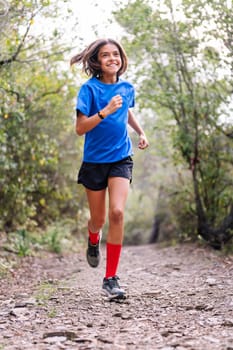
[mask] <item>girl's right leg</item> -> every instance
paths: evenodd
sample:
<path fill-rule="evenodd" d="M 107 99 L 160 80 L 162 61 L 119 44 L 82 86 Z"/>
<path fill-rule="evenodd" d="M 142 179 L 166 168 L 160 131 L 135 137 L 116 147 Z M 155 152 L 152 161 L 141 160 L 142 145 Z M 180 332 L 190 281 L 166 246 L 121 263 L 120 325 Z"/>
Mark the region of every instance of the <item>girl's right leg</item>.
<path fill-rule="evenodd" d="M 89 206 L 90 214 L 90 218 L 88 221 L 88 230 L 89 234 L 87 254 L 87 261 L 91 267 L 98 267 L 100 259 L 99 250 L 100 232 L 105 222 L 106 212 L 106 189 L 101 190 L 97 191 L 93 191 L 86 188 L 86 192 Z"/>
<path fill-rule="evenodd" d="M 94 191 L 86 188 L 86 192 L 89 206 L 90 214 L 90 218 L 88 222 L 88 228 L 92 233 L 98 232 L 101 230 L 105 222 L 106 212 L 106 189 L 101 190 L 97 191 Z"/>

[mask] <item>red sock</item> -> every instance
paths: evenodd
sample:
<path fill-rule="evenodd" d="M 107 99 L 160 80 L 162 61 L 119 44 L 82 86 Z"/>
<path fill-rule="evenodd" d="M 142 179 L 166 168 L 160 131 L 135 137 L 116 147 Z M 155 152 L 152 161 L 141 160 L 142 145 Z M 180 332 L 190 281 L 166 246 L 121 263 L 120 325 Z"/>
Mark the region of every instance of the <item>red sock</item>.
<path fill-rule="evenodd" d="M 99 232 L 95 233 L 92 233 L 88 228 L 89 237 L 91 244 L 96 245 L 99 241 Z"/>
<path fill-rule="evenodd" d="M 122 245 L 120 244 L 112 244 L 107 242 L 106 244 L 107 254 L 106 259 L 107 257 L 106 266 L 106 273 L 105 278 L 114 277 L 116 274 L 117 269 L 119 261 Z"/>

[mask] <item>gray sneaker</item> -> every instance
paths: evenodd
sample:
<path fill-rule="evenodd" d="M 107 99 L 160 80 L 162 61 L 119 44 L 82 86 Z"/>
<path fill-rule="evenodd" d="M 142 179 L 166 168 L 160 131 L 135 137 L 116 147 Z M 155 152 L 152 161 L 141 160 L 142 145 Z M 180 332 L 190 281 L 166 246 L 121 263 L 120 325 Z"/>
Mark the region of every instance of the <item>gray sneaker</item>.
<path fill-rule="evenodd" d="M 86 257 L 89 265 L 94 268 L 98 266 L 100 261 L 100 245 L 101 237 L 101 233 L 100 231 L 99 241 L 96 245 L 91 243 L 89 238 L 88 241 L 88 247 L 86 253 Z"/>
<path fill-rule="evenodd" d="M 125 291 L 121 288 L 118 282 L 119 278 L 118 276 L 113 276 L 115 277 L 105 278 L 104 277 L 103 282 L 102 289 L 105 295 L 107 295 L 109 299 L 126 299 L 126 295 Z"/>

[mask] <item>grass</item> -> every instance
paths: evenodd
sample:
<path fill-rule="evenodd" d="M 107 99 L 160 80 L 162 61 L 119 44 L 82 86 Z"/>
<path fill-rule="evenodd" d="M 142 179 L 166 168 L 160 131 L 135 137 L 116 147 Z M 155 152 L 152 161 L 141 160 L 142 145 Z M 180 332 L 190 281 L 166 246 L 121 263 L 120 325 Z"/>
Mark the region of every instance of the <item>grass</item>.
<path fill-rule="evenodd" d="M 55 307 L 51 308 L 48 312 L 48 316 L 49 318 L 53 318 L 57 316 L 57 311 Z"/>
<path fill-rule="evenodd" d="M 40 238 L 39 242 L 42 246 L 46 247 L 46 250 L 59 254 L 62 252 L 62 242 L 63 238 L 65 238 L 64 234 L 56 228 L 51 228 L 53 229 L 48 230 L 45 234 L 41 235 L 41 240 Z"/>
<path fill-rule="evenodd" d="M 71 228 L 60 223 L 61 224 L 55 224 L 47 228 L 46 231 L 39 230 L 32 232 L 28 231 L 23 228 L 11 233 L 6 234 L 6 238 L 2 245 L 4 250 L 17 255 L 20 257 L 23 257 L 35 255 L 39 251 L 46 251 L 58 254 L 60 254 L 66 251 L 73 251 L 77 248 L 78 244 L 77 238 L 71 234 Z"/>
<path fill-rule="evenodd" d="M 0 279 L 6 277 L 13 267 L 17 266 L 20 262 L 22 258 L 29 256 L 42 256 L 48 252 L 58 254 L 63 254 L 73 252 L 77 252 L 83 249 L 82 237 L 78 237 L 72 233 L 72 227 L 71 223 L 56 223 L 46 228 L 46 230 L 39 229 L 31 231 L 21 228 L 13 232 L 8 233 L 0 232 Z"/>
<path fill-rule="evenodd" d="M 57 289 L 58 287 L 56 284 L 48 282 L 43 282 L 39 287 L 38 291 L 36 292 L 35 296 L 38 306 L 40 306 L 48 308 L 47 314 L 49 318 L 53 318 L 57 316 L 57 310 L 54 306 L 50 307 L 49 304 L 49 302 L 53 296 L 57 293 Z"/>
<path fill-rule="evenodd" d="M 38 305 L 43 305 L 43 306 L 47 305 L 48 302 L 57 291 L 57 286 L 51 283 L 47 282 L 42 282 L 37 292 L 36 293 L 35 297 L 37 301 Z"/>
<path fill-rule="evenodd" d="M 18 257 L 15 256 L 11 257 L 7 256 L 9 255 L 4 254 L 2 255 L 0 249 L 0 279 L 5 278 L 10 274 L 8 273 L 12 273 L 15 266 L 17 266 L 18 262 Z"/>

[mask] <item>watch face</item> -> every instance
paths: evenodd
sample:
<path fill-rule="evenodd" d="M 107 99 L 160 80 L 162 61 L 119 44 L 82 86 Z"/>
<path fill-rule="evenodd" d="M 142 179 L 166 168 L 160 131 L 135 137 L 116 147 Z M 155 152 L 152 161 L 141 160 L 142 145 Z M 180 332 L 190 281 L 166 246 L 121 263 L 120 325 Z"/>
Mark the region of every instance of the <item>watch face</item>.
<path fill-rule="evenodd" d="M 102 119 L 104 119 L 104 117 L 102 113 L 100 112 L 98 112 L 98 116 Z"/>

